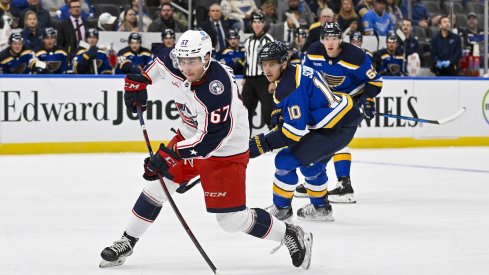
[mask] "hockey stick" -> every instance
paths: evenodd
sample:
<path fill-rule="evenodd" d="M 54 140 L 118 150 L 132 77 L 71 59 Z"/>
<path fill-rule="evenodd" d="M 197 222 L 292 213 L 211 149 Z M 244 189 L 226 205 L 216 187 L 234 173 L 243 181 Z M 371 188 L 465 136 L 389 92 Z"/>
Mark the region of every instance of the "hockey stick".
<path fill-rule="evenodd" d="M 186 192 L 192 188 L 199 183 L 200 183 L 200 177 L 195 180 L 191 182 L 188 182 L 184 184 L 181 184 L 176 190 L 176 192 L 182 194 Z"/>
<path fill-rule="evenodd" d="M 158 171 L 157 175 L 166 196 L 169 202 L 177 217 L 187 233 L 198 250 L 214 273 L 217 274 L 217 269 L 212 262 L 192 232 L 176 205 L 171 195 L 168 190 L 164 181 L 160 173 Z M 137 111 L 138 117 L 140 124 L 142 130 L 148 151 L 151 157 L 154 155 L 149 139 L 146 128 L 144 120 L 142 115 L 141 106 L 137 105 Z"/>
<path fill-rule="evenodd" d="M 463 115 L 465 113 L 466 109 L 467 108 L 463 107 L 462 108 L 452 115 L 442 119 L 436 120 L 432 120 L 420 118 L 410 117 L 406 116 L 398 115 L 383 113 L 377 113 L 377 115 L 387 117 L 405 120 L 416 121 L 416 122 L 425 123 L 435 124 L 442 125 L 457 119 Z"/>

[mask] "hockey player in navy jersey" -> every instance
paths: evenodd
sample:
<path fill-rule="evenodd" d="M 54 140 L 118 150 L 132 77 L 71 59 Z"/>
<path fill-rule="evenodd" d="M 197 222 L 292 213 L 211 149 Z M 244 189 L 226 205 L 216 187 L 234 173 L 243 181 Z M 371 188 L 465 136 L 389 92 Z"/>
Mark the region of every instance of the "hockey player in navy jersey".
<path fill-rule="evenodd" d="M 223 50 L 218 59 L 225 64 L 233 69 L 235 75 L 243 75 L 244 70 L 245 58 L 245 48 L 240 46 L 240 38 L 239 33 L 237 29 L 230 29 L 226 36 L 229 47 Z"/>
<path fill-rule="evenodd" d="M 97 46 L 99 35 L 98 30 L 94 28 L 86 29 L 85 35 L 85 39 L 88 44 L 88 49 L 83 47 L 78 47 L 75 52 L 76 54 L 73 60 L 73 69 L 75 73 L 80 74 L 112 74 L 112 69 L 109 63 L 108 57 L 105 51 L 104 51 Z"/>
<path fill-rule="evenodd" d="M 291 203 L 298 182 L 297 169 L 301 171 L 306 181 L 305 186 L 311 202 L 297 211 L 298 218 L 304 220 L 333 221 L 332 208 L 328 201 L 327 192 L 328 178 L 325 169 L 325 160 L 330 159 L 334 153 L 347 146 L 352 139 L 360 122 L 363 118 L 358 106 L 349 95 L 333 93 L 328 86 L 320 72 L 307 66 L 289 64 L 287 49 L 283 42 L 277 41 L 266 44 L 260 51 L 259 58 L 265 75 L 269 81 L 277 84 L 274 96 L 274 101 L 276 105 L 272 118 L 273 130 L 266 134 L 260 134 L 250 139 L 250 157 L 256 157 L 269 151 L 287 146 L 279 151 L 275 158 L 275 166 L 276 170 L 273 187 L 273 205 L 266 209 L 281 220 L 289 220 L 293 214 Z"/>
<path fill-rule="evenodd" d="M 141 34 L 137 33 L 130 33 L 128 40 L 128 46 L 120 50 L 117 55 L 119 60 L 119 64 L 116 70 L 116 74 L 122 74 L 133 73 L 137 74 L 142 72 L 144 67 L 151 63 L 152 59 L 151 52 L 146 48 L 142 47 L 142 38 Z"/>
<path fill-rule="evenodd" d="M 349 42 L 354 45 L 364 50 L 367 55 L 372 59 L 373 59 L 373 54 L 368 50 L 364 48 L 362 48 L 363 40 L 363 36 L 361 32 L 357 31 L 356 32 L 352 32 L 349 37 Z"/>
<path fill-rule="evenodd" d="M 107 267 L 123 264 L 127 256 L 131 255 L 135 244 L 157 217 L 167 199 L 156 174 L 160 172 L 168 189 L 172 193 L 183 183 L 200 174 L 207 212 L 215 214 L 218 223 L 225 232 L 243 232 L 255 237 L 271 240 L 285 244 L 289 251 L 294 266 L 309 269 L 312 245 L 312 234 L 304 231 L 301 227 L 287 224 L 279 220 L 263 209 L 247 207 L 245 188 L 246 167 L 249 159 L 247 110 L 240 99 L 238 88 L 234 75 L 229 67 L 211 59 L 212 45 L 210 36 L 203 31 L 189 30 L 182 34 L 172 52 L 161 60 L 157 58 L 142 74 L 128 74 L 125 79 L 125 101 L 127 108 L 134 112 L 137 105 L 145 108 L 147 97 L 146 86 L 163 79 L 173 88 L 162 91 L 174 100 L 181 117 L 181 124 L 175 136 L 166 146 L 162 144 L 154 156 L 145 160 L 143 177 L 148 181 L 132 210 L 129 221 L 121 239 L 103 250 L 101 254 L 103 260 L 99 267 Z"/>
<path fill-rule="evenodd" d="M 22 36 L 18 33 L 13 33 L 9 35 L 8 43 L 8 47 L 0 52 L 0 74 L 28 74 L 32 72 L 38 72 L 43 71 L 46 67 L 45 63 L 36 59 L 32 50 L 24 46 L 23 40 Z"/>
<path fill-rule="evenodd" d="M 321 72 L 329 88 L 335 92 L 346 93 L 350 95 L 356 103 L 362 107 L 364 113 L 365 119 L 369 120 L 373 118 L 375 114 L 375 96 L 380 93 L 382 86 L 382 79 L 373 66 L 371 60 L 363 50 L 349 43 L 342 42 L 342 31 L 337 23 L 325 23 L 322 27 L 320 40 L 314 43 L 309 47 L 304 60 L 304 65 L 309 66 Z M 338 180 L 337 186 L 329 192 L 329 201 L 336 202 L 352 203 L 356 202 L 350 178 L 351 156 L 350 149 L 346 147 L 337 152 L 333 157 L 336 173 Z M 296 191 L 296 195 L 301 196 L 305 196 L 308 192 L 301 184 Z"/>
<path fill-rule="evenodd" d="M 154 43 L 153 42 L 151 51 L 152 55 L 152 59 L 156 58 L 156 57 L 160 58 L 160 60 L 164 58 L 164 56 L 169 54 L 174 47 L 176 42 L 175 38 L 175 34 L 174 30 L 168 28 L 168 29 L 163 30 L 162 35 L 161 33 L 162 39 L 162 43 Z"/>
<path fill-rule="evenodd" d="M 62 74 L 66 73 L 67 68 L 68 64 L 67 53 L 61 48 L 56 45 L 57 37 L 57 31 L 53 28 L 47 28 L 43 30 L 42 41 L 42 45 L 34 50 L 36 58 L 46 63 L 46 69 L 40 73 L 53 74 Z"/>
<path fill-rule="evenodd" d="M 405 70 L 404 57 L 403 50 L 399 47 L 398 47 L 396 34 L 394 32 L 390 32 L 386 37 L 386 48 L 380 50 L 374 53 L 374 57 L 373 59 L 377 70 L 381 75 L 392 76 L 403 76 L 407 75 Z"/>

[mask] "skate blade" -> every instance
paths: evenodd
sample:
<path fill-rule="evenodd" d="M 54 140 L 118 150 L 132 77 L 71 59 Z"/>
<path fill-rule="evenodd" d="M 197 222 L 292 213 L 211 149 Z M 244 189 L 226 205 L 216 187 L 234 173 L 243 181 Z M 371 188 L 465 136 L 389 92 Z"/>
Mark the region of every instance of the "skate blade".
<path fill-rule="evenodd" d="M 328 195 L 328 201 L 334 203 L 356 203 L 356 201 L 353 194 L 346 194 L 344 195 Z"/>
<path fill-rule="evenodd" d="M 122 257 L 118 260 L 114 261 L 110 261 L 102 260 L 99 265 L 100 268 L 104 268 L 117 266 L 122 265 L 125 261 L 127 257 Z"/>
<path fill-rule="evenodd" d="M 304 236 L 304 241 L 306 249 L 306 252 L 304 260 L 302 264 L 301 265 L 302 268 L 307 270 L 310 266 L 312 255 L 313 236 L 313 234 L 311 233 L 305 233 Z"/>
<path fill-rule="evenodd" d="M 303 217 L 298 216 L 298 219 L 304 221 L 319 221 L 330 222 L 334 222 L 335 220 L 336 219 L 332 216 L 329 216 L 317 218 Z"/>
<path fill-rule="evenodd" d="M 307 193 L 302 193 L 295 191 L 294 192 L 294 196 L 298 198 L 307 198 L 309 197 Z"/>

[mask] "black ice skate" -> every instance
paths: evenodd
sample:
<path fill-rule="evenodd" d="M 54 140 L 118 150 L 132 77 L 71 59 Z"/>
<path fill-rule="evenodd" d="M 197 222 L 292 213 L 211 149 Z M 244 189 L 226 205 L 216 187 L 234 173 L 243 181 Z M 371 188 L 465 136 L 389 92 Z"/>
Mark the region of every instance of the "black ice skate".
<path fill-rule="evenodd" d="M 307 270 L 310 266 L 312 252 L 313 234 L 309 232 L 304 232 L 301 227 L 286 223 L 286 232 L 284 238 L 279 246 L 273 250 L 272 249 L 272 254 L 278 250 L 281 246 L 285 244 L 289 251 L 290 257 L 291 255 L 293 265 L 296 267 L 301 267 Z"/>
<path fill-rule="evenodd" d="M 295 197 L 304 198 L 308 197 L 307 191 L 304 185 L 303 184 L 299 184 L 296 188 L 294 194 Z"/>
<path fill-rule="evenodd" d="M 309 204 L 304 207 L 299 209 L 297 212 L 298 219 L 302 220 L 313 221 L 327 221 L 331 222 L 335 220 L 332 213 L 332 208 L 330 204 L 326 200 L 326 204 L 322 206 L 314 206 L 313 204 Z"/>
<path fill-rule="evenodd" d="M 115 266 L 122 265 L 125 261 L 127 257 L 133 253 L 133 249 L 139 238 L 130 237 L 125 231 L 121 239 L 114 242 L 114 245 L 107 247 L 101 252 L 101 256 L 103 259 L 99 265 L 102 268 Z"/>
<path fill-rule="evenodd" d="M 278 219 L 285 222 L 290 222 L 293 216 L 293 211 L 291 207 L 283 208 L 278 207 L 274 204 L 272 204 L 272 205 L 265 208 L 264 210 L 268 212 L 272 215 L 276 217 Z"/>
<path fill-rule="evenodd" d="M 346 177 L 340 177 L 338 180 L 336 188 L 328 192 L 328 197 L 330 202 L 337 203 L 356 203 L 356 201 L 354 195 L 354 191 L 351 185 L 350 177 L 348 176 Z"/>

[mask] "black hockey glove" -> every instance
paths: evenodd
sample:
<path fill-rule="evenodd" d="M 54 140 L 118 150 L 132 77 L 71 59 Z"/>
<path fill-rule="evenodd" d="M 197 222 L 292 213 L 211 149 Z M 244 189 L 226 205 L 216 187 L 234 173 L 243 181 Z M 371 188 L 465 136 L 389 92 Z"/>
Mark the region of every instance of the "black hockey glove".
<path fill-rule="evenodd" d="M 90 47 L 86 53 L 87 56 L 89 60 L 95 59 L 97 55 L 98 51 L 98 47 L 94 46 Z"/>
<path fill-rule="evenodd" d="M 270 128 L 272 129 L 276 127 L 276 126 L 281 127 L 283 123 L 283 117 L 281 111 L 281 109 L 276 109 L 272 111 L 271 116 L 271 123 Z"/>
<path fill-rule="evenodd" d="M 126 107 L 133 113 L 137 112 L 136 106 L 138 105 L 141 106 L 142 111 L 146 111 L 147 97 L 148 99 L 147 93 L 146 86 L 152 82 L 142 74 L 127 74 L 125 78 L 124 97 Z"/>
<path fill-rule="evenodd" d="M 144 171 L 143 178 L 149 181 L 153 181 L 158 179 L 158 173 L 170 179 L 173 179 L 173 175 L 168 171 L 177 166 L 182 159 L 176 152 L 162 144 L 161 143 L 159 150 L 151 157 L 146 158 L 144 161 L 145 162 L 144 167 L 145 173 Z"/>
<path fill-rule="evenodd" d="M 362 102 L 362 109 L 363 107 L 364 116 L 366 120 L 370 120 L 374 118 L 376 113 L 375 103 L 375 99 L 371 98 L 365 98 Z"/>
<path fill-rule="evenodd" d="M 263 133 L 258 135 L 251 138 L 249 142 L 250 158 L 254 158 L 259 156 L 267 152 L 271 151 L 270 147 L 265 139 L 265 135 Z"/>

